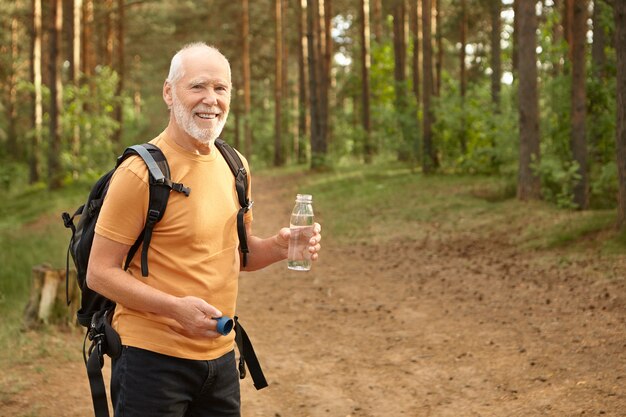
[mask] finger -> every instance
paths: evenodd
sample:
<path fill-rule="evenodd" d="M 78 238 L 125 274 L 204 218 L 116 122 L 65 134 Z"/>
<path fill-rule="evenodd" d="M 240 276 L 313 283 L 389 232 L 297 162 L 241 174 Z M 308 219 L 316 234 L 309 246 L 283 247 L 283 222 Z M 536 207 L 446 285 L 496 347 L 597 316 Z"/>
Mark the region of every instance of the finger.
<path fill-rule="evenodd" d="M 314 245 L 309 247 L 309 252 L 312 253 L 316 253 L 321 249 L 321 245 L 317 244 Z"/>

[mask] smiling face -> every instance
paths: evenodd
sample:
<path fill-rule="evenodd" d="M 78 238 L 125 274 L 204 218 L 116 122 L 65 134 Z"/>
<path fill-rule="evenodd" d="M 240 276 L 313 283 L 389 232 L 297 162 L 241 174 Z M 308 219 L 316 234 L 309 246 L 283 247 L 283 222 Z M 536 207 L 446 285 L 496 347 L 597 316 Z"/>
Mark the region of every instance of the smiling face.
<path fill-rule="evenodd" d="M 205 46 L 196 46 L 183 51 L 180 56 L 179 67 L 165 84 L 163 93 L 165 102 L 171 107 L 170 126 L 175 132 L 175 139 L 182 139 L 182 146 L 189 149 L 209 147 L 215 139 L 219 137 L 228 117 L 231 93 L 230 68 L 228 62 L 218 51 Z"/>

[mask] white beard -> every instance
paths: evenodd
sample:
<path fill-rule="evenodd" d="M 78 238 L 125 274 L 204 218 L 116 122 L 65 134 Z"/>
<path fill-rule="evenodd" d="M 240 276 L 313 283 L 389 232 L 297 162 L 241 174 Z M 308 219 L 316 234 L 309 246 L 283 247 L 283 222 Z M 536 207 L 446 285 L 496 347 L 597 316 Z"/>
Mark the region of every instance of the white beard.
<path fill-rule="evenodd" d="M 190 110 L 186 109 L 176 95 L 175 91 L 172 91 L 172 109 L 175 119 L 184 131 L 199 142 L 206 145 L 213 143 L 220 135 L 225 125 L 228 116 L 228 112 L 221 115 L 217 123 L 214 127 L 204 128 L 199 127 L 194 119 L 193 114 L 197 112 L 205 112 L 210 109 L 201 104 Z"/>

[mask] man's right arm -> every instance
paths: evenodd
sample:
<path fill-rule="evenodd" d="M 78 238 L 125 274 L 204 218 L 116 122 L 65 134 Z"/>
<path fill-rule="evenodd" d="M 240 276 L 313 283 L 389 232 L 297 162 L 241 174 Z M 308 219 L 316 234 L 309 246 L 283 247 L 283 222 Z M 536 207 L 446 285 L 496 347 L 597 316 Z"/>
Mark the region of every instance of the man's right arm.
<path fill-rule="evenodd" d="M 96 233 L 93 240 L 87 274 L 87 284 L 89 288 L 114 301 L 128 308 L 140 311 L 149 312 L 176 320 L 182 326 L 178 330 L 191 337 L 207 337 L 212 338 L 221 336 L 216 331 L 216 321 L 211 317 L 219 317 L 223 314 L 214 307 L 203 300 L 194 296 L 178 297 L 163 292 L 144 283 L 130 275 L 121 267 L 130 247 L 126 245 L 104 237 Z"/>

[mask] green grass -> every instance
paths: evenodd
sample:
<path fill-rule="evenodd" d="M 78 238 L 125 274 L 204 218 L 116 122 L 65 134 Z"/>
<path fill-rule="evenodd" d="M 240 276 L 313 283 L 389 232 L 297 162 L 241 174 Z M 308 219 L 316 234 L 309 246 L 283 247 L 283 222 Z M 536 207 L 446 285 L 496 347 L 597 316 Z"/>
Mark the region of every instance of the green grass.
<path fill-rule="evenodd" d="M 20 329 L 22 322 L 22 315 L 28 299 L 31 280 L 31 270 L 33 266 L 46 263 L 56 268 L 64 268 L 67 247 L 70 236 L 69 230 L 64 227 L 61 218 L 61 211 L 74 211 L 86 198 L 90 185 L 83 183 L 73 185 L 57 192 L 52 192 L 39 188 L 31 188 L 19 194 L 15 193 L 0 201 L 0 285 L 0 348 L 5 349 L 9 343 L 17 343 L 21 336 Z"/>

